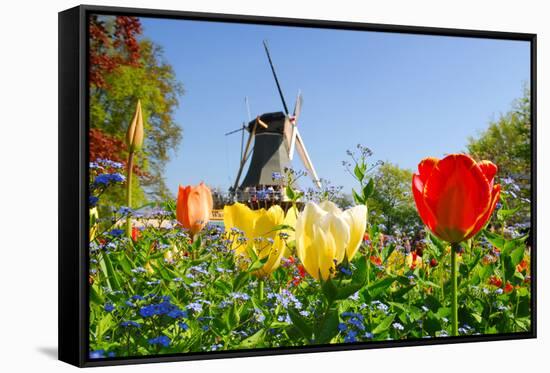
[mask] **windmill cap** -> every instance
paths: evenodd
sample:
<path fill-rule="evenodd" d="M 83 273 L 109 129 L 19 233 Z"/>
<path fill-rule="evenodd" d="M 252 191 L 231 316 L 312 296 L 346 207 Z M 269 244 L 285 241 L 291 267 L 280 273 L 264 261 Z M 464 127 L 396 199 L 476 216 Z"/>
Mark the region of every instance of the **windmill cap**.
<path fill-rule="evenodd" d="M 256 129 L 256 133 L 283 133 L 284 129 L 284 124 L 286 119 L 286 115 L 282 112 L 274 112 L 272 113 L 264 113 L 259 117 L 261 121 L 268 125 L 268 128 L 265 128 L 259 125 L 258 125 Z M 247 127 L 249 132 L 252 132 L 256 122 L 256 118 L 255 120 L 250 121 Z"/>

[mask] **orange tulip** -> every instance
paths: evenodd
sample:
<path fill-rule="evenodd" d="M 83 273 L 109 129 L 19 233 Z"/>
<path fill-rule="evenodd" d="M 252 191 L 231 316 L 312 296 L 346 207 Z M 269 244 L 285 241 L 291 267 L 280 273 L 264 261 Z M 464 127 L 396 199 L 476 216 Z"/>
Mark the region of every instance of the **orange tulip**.
<path fill-rule="evenodd" d="M 177 219 L 181 226 L 189 230 L 194 235 L 204 228 L 204 227 L 209 221 L 213 205 L 213 201 L 211 191 L 202 181 L 198 186 L 189 186 L 184 187 L 180 185 L 177 198 L 176 215 Z"/>
<path fill-rule="evenodd" d="M 451 154 L 440 160 L 433 158 L 427 158 L 421 161 L 418 167 L 418 174 L 413 174 L 412 189 L 418 212 L 425 225 L 438 237 L 450 243 L 458 243 L 472 237 L 482 229 L 489 219 L 499 199 L 501 189 L 500 185 L 494 185 L 494 178 L 497 172 L 497 166 L 491 162 L 487 161 L 476 162 L 470 156 L 463 154 Z"/>

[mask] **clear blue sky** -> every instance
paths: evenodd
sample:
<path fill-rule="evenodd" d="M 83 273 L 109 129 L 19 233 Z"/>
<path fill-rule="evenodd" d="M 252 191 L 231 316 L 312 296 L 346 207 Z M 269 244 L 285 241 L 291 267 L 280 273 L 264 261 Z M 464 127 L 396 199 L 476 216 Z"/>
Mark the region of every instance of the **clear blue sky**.
<path fill-rule="evenodd" d="M 166 60 L 174 67 L 177 77 L 184 85 L 186 91 L 174 118 L 183 127 L 183 140 L 167 167 L 165 176 L 169 187 L 175 194 L 178 184 L 195 184 L 201 181 L 225 190 L 232 184 L 238 168 L 240 148 L 240 134 L 227 137 L 223 134 L 237 128 L 248 119 L 244 98 L 248 95 L 252 117 L 265 112 L 280 111 L 282 107 L 261 41 L 267 39 L 288 106 L 292 112 L 298 90 L 302 91 L 304 104 L 298 125 L 310 155 L 320 177 L 328 178 L 336 185 L 343 185 L 349 194 L 353 181 L 340 164 L 346 157 L 346 149 L 353 149 L 358 142 L 374 150 L 373 160 L 388 161 L 413 170 L 422 158 L 464 150 L 469 136 L 474 136 L 487 127 L 490 120 L 509 110 L 512 101 L 520 96 L 530 77 L 529 46 L 528 42 L 464 38 L 251 25 L 143 18 L 144 36 L 163 46 Z M 293 166 L 302 168 L 296 155 Z"/>

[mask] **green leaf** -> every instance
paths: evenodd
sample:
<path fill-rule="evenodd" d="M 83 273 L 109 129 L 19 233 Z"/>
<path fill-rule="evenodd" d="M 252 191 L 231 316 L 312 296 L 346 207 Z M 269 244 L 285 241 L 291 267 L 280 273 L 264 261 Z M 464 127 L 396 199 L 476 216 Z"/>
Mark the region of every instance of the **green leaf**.
<path fill-rule="evenodd" d="M 176 275 L 172 274 L 167 268 L 164 263 L 163 259 L 159 259 L 152 262 L 151 261 L 152 266 L 156 273 L 160 274 L 161 278 L 167 281 L 171 281 Z"/>
<path fill-rule="evenodd" d="M 422 285 L 424 287 L 430 287 L 435 288 L 437 289 L 441 287 L 439 284 L 433 282 L 428 280 L 424 280 L 420 277 L 418 277 L 417 280 L 418 284 Z"/>
<path fill-rule="evenodd" d="M 504 256 L 504 263 L 505 275 L 507 279 L 511 279 L 514 275 L 516 271 L 516 267 L 521 261 L 523 258 L 525 249 L 526 248 L 522 245 L 513 249 L 509 255 Z"/>
<path fill-rule="evenodd" d="M 239 324 L 240 320 L 240 310 L 236 303 L 233 304 L 233 305 L 226 314 L 226 322 L 228 329 L 229 330 L 233 330 Z"/>
<path fill-rule="evenodd" d="M 416 287 L 416 285 L 411 285 L 407 286 L 404 286 L 402 287 L 398 290 L 393 293 L 393 298 L 396 299 L 401 299 L 406 294 L 410 291 Z"/>
<path fill-rule="evenodd" d="M 493 274 L 494 269 L 492 265 L 488 265 L 484 266 L 481 266 L 478 271 L 479 279 L 480 277 L 480 282 L 484 283 L 488 279 L 491 274 Z"/>
<path fill-rule="evenodd" d="M 440 307 L 434 315 L 441 319 L 445 317 L 446 318 L 450 317 L 451 313 L 451 308 L 449 307 Z"/>
<path fill-rule="evenodd" d="M 233 291 L 238 291 L 248 280 L 250 276 L 251 275 L 247 272 L 239 272 L 235 278 L 233 282 Z"/>
<path fill-rule="evenodd" d="M 174 217 L 176 214 L 176 205 L 174 200 L 169 199 L 169 200 L 164 201 L 161 205 L 162 205 L 163 210 L 170 211 Z M 143 205 L 142 207 L 141 207 L 136 210 L 138 210 L 142 208 L 150 206 L 154 206 L 155 203 L 154 202 Z"/>
<path fill-rule="evenodd" d="M 473 262 L 469 265 L 468 266 L 468 270 L 466 274 L 466 278 L 469 278 L 469 275 L 471 272 L 477 265 L 483 256 L 483 252 L 481 251 L 479 251 L 476 256 Z"/>
<path fill-rule="evenodd" d="M 333 279 L 329 278 L 325 281 L 321 280 L 321 286 L 323 293 L 330 303 L 331 303 L 336 299 L 338 290 L 337 289 L 335 285 Z"/>
<path fill-rule="evenodd" d="M 412 321 L 416 321 L 422 317 L 423 313 L 421 309 L 413 305 L 404 304 L 404 303 L 393 302 L 389 302 L 387 303 L 401 310 L 406 317 L 411 319 Z"/>
<path fill-rule="evenodd" d="M 227 294 L 231 292 L 231 287 L 227 282 L 218 280 L 213 282 L 212 285 L 220 290 L 221 290 L 222 294 Z"/>
<path fill-rule="evenodd" d="M 339 285 L 335 285 L 336 289 L 335 300 L 342 300 L 346 299 L 361 289 L 366 284 L 367 280 L 367 269 L 366 260 L 362 259 L 356 262 L 356 269 L 352 275 L 352 279 L 347 281 L 343 281 Z"/>
<path fill-rule="evenodd" d="M 522 248 L 525 246 L 524 242 L 527 236 L 523 236 L 512 240 L 508 240 L 505 244 L 503 248 L 502 247 L 501 255 L 509 255 L 510 253 L 511 252 L 517 248 Z"/>
<path fill-rule="evenodd" d="M 107 282 L 109 283 L 111 290 L 117 291 L 121 289 L 119 277 L 113 266 L 110 256 L 110 254 L 104 254 L 100 260 L 100 265 L 104 270 L 107 277 Z"/>
<path fill-rule="evenodd" d="M 296 197 L 296 194 L 290 185 L 287 185 L 285 190 L 286 194 L 287 197 L 292 201 L 294 201 Z"/>
<path fill-rule="evenodd" d="M 514 249 L 510 254 L 511 262 L 514 267 L 518 265 L 524 257 L 525 248 L 523 245 Z"/>
<path fill-rule="evenodd" d="M 265 233 L 265 235 L 268 235 L 270 233 L 275 232 L 281 230 L 286 230 L 295 231 L 294 227 L 289 225 L 282 224 L 274 226 L 272 230 L 268 232 Z"/>
<path fill-rule="evenodd" d="M 354 173 L 357 178 L 360 182 L 364 179 L 364 171 L 362 167 L 361 168 L 359 164 L 356 164 L 354 169 Z"/>
<path fill-rule="evenodd" d="M 501 250 L 503 249 L 505 244 L 506 244 L 506 240 L 504 237 L 492 232 L 486 231 L 488 230 L 483 230 L 484 235 L 490 243 Z"/>
<path fill-rule="evenodd" d="M 245 339 L 240 343 L 239 348 L 254 348 L 263 347 L 264 344 L 263 341 L 265 334 L 265 330 L 262 329 L 257 332 L 251 336 Z"/>
<path fill-rule="evenodd" d="M 519 212 L 520 207 L 518 205 L 518 207 L 511 209 L 499 209 L 497 212 L 497 219 L 501 221 L 505 220 L 506 218 L 511 216 L 515 214 L 518 210 Z"/>
<path fill-rule="evenodd" d="M 396 281 L 396 277 L 385 277 L 371 283 L 367 288 L 368 291 L 370 295 L 374 298 L 380 294 L 386 292 L 387 289 Z"/>
<path fill-rule="evenodd" d="M 435 236 L 430 232 L 428 230 L 427 234 L 428 238 L 428 243 L 431 244 L 430 246 L 435 252 L 438 261 L 445 252 L 446 247 L 446 243 Z"/>
<path fill-rule="evenodd" d="M 125 253 L 120 259 L 118 262 L 123 270 L 126 274 L 132 276 L 132 272 L 131 271 L 135 266 Z"/>
<path fill-rule="evenodd" d="M 247 270 L 249 273 L 261 269 L 269 259 L 269 256 L 267 256 L 262 259 L 258 259 L 251 263 L 250 267 Z"/>
<path fill-rule="evenodd" d="M 424 329 L 428 334 L 433 335 L 438 331 L 442 330 L 442 317 L 440 317 L 436 314 L 431 311 L 429 311 L 426 317 L 425 317 L 423 325 Z"/>
<path fill-rule="evenodd" d="M 483 319 L 481 315 L 477 313 L 476 314 L 475 312 L 471 314 L 474 319 L 475 319 L 477 323 L 481 323 Z"/>
<path fill-rule="evenodd" d="M 192 251 L 197 252 L 201 246 L 202 240 L 200 235 L 197 235 L 195 240 L 192 244 Z"/>
<path fill-rule="evenodd" d="M 328 312 L 325 316 L 317 326 L 315 330 L 315 342 L 320 344 L 329 343 L 333 337 L 337 335 L 338 331 L 338 322 L 339 324 L 338 310 L 336 306 L 332 306 Z"/>
<path fill-rule="evenodd" d="M 111 313 L 107 313 L 104 317 L 100 319 L 97 325 L 96 333 L 96 337 L 99 341 L 102 337 L 108 330 L 111 326 L 113 321 Z"/>
<path fill-rule="evenodd" d="M 90 291 L 90 299 L 92 303 L 97 304 L 102 304 L 104 303 L 104 299 L 99 293 L 96 285 L 94 285 L 89 287 Z"/>
<path fill-rule="evenodd" d="M 512 263 L 511 257 L 510 256 L 506 256 L 505 258 L 504 256 L 504 268 L 505 278 L 507 279 L 511 279 L 513 276 L 516 270 L 516 265 L 515 267 Z"/>
<path fill-rule="evenodd" d="M 388 316 L 379 324 L 372 330 L 372 334 L 379 334 L 385 331 L 389 328 L 395 317 L 395 314 L 393 314 Z"/>
<path fill-rule="evenodd" d="M 356 189 L 352 189 L 352 193 L 354 200 L 357 204 L 364 204 L 365 201 L 364 201 L 363 197 L 359 196 L 359 194 L 354 190 Z"/>
<path fill-rule="evenodd" d="M 191 260 L 188 262 L 190 266 L 196 265 L 207 262 L 210 260 L 213 255 L 211 254 L 207 254 L 193 260 Z"/>
<path fill-rule="evenodd" d="M 374 192 L 374 179 L 372 178 L 371 177 L 369 181 L 367 184 L 363 189 L 363 196 L 365 200 L 372 196 Z"/>
<path fill-rule="evenodd" d="M 247 246 L 246 248 L 248 255 L 251 260 L 252 263 L 258 260 L 258 257 L 255 251 L 252 246 Z"/>
<path fill-rule="evenodd" d="M 310 341 L 312 336 L 313 330 L 312 326 L 309 323 L 307 319 L 302 316 L 293 308 L 289 307 L 288 309 L 288 313 L 293 324 L 296 328 L 308 342 Z"/>

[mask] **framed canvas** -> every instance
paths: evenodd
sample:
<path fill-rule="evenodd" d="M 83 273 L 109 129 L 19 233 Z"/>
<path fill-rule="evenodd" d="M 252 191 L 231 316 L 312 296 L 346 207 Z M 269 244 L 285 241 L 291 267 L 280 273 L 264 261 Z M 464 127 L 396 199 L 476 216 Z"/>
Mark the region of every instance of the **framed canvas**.
<path fill-rule="evenodd" d="M 109 7 L 80 6 L 59 13 L 59 359 L 81 367 L 123 364 L 532 338 L 536 337 L 536 35 L 529 34 Z"/>

